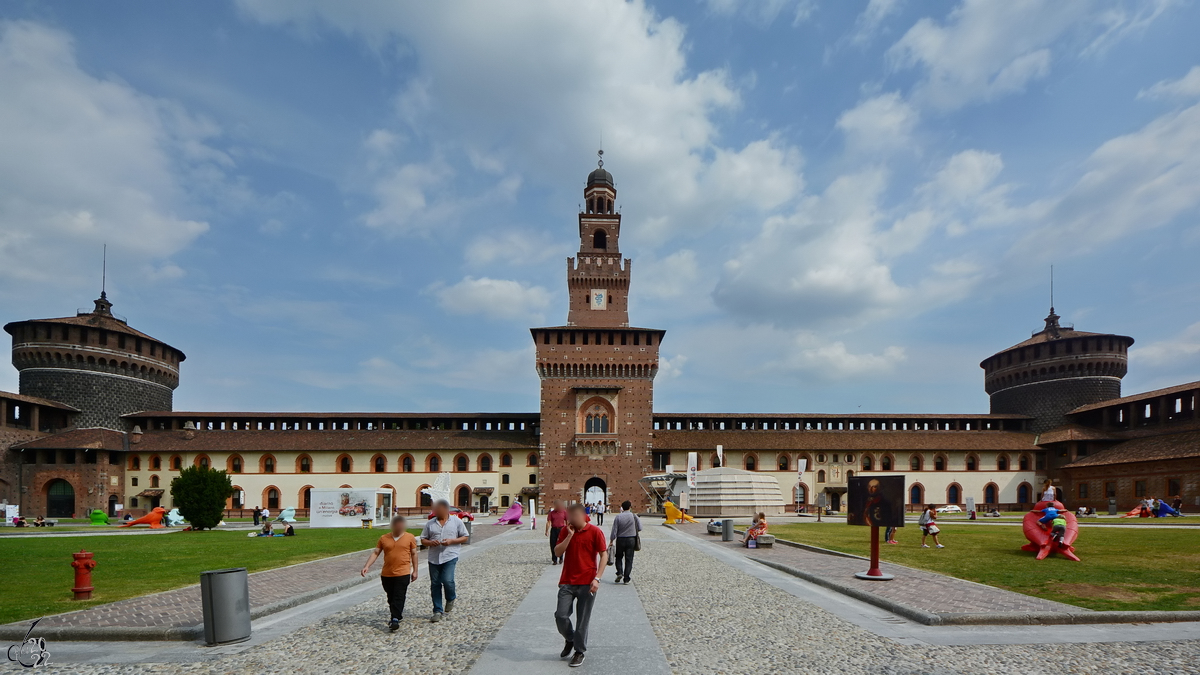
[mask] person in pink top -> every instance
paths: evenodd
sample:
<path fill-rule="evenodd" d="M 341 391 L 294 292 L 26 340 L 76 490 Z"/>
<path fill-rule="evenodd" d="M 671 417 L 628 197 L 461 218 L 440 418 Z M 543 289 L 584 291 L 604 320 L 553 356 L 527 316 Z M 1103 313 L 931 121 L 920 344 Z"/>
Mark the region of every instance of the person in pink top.
<path fill-rule="evenodd" d="M 561 500 L 557 500 L 553 502 L 552 507 L 547 515 L 546 530 L 546 534 L 548 535 L 552 554 L 552 564 L 557 565 L 562 562 L 562 557 L 556 554 L 554 550 L 562 530 L 567 525 L 568 515 L 565 503 Z"/>

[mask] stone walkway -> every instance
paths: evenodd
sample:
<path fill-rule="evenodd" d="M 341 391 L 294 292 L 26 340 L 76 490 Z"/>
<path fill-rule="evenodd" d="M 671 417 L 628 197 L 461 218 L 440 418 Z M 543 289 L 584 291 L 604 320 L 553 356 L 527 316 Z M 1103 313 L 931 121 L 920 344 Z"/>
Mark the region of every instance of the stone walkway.
<path fill-rule="evenodd" d="M 39 629 L 79 628 L 84 629 L 173 629 L 193 627 L 203 624 L 203 614 L 198 584 L 167 591 L 96 606 L 84 610 L 45 617 L 38 624 Z M 251 614 L 256 617 L 274 608 L 282 608 L 301 600 L 315 599 L 324 591 L 334 592 L 378 577 L 380 565 L 376 564 L 365 579 L 359 575 L 369 549 L 364 550 L 334 557 L 253 573 L 248 577 Z M 510 530 L 505 526 L 481 525 L 473 528 L 472 541 L 477 543 Z M 162 636 L 142 634 L 142 639 L 190 639 L 187 633 L 167 633 Z M 118 639 L 137 639 L 139 632 L 131 631 Z M 28 626 L 28 621 L 24 620 L 8 626 Z M 419 561 L 424 562 L 425 554 L 420 553 Z"/>
<path fill-rule="evenodd" d="M 932 614 L 946 616 L 987 613 L 1061 613 L 1068 614 L 1088 611 L 1080 608 L 922 570 L 881 562 L 882 571 L 897 576 L 894 580 L 883 582 L 856 579 L 855 573 L 866 572 L 867 560 L 824 554 L 779 544 L 771 548 L 745 549 L 737 541 L 722 542 L 719 535 L 708 535 L 704 524 L 683 524 L 674 526 L 677 530 L 705 539 L 715 544 L 734 550 L 756 560 L 786 566 L 864 593 L 870 593 L 898 604 Z M 933 554 L 945 552 L 930 549 Z"/>

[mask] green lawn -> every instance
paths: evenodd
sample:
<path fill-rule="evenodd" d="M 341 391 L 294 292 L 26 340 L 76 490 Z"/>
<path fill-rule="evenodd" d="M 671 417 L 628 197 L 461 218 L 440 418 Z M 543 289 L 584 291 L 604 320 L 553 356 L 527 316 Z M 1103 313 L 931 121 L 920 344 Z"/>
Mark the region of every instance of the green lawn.
<path fill-rule="evenodd" d="M 943 549 L 919 549 L 920 531 L 913 523 L 897 531 L 898 545 L 881 545 L 881 559 L 1095 610 L 1200 610 L 1200 532 L 1174 529 L 1114 528 L 1084 528 L 1074 546 L 1082 562 L 1075 562 L 1053 555 L 1039 562 L 1032 553 L 1019 550 L 1026 541 L 1019 527 L 980 527 L 941 521 Z M 869 555 L 870 529 L 835 523 L 772 524 L 769 532 L 781 538 L 864 556 Z"/>
<path fill-rule="evenodd" d="M 0 586 L 0 623 L 4 623 L 84 608 L 89 606 L 198 583 L 200 571 L 232 567 L 244 567 L 253 572 L 371 548 L 385 530 L 339 529 L 300 529 L 296 537 L 249 538 L 246 531 L 178 532 L 160 535 L 28 538 L 0 538 L 0 552 L 4 581 Z M 93 573 L 94 592 L 92 601 L 73 602 L 70 589 L 74 584 L 71 554 L 82 549 L 95 553 L 98 565 Z"/>

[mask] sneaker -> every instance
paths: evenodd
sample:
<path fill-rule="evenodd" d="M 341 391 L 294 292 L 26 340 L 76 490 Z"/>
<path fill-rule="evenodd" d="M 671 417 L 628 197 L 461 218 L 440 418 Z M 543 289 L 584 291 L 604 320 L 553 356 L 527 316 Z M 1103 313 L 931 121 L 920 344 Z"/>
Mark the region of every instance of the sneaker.
<path fill-rule="evenodd" d="M 582 665 L 586 655 L 582 652 L 576 652 L 573 657 L 569 663 L 569 667 L 578 667 Z"/>
<path fill-rule="evenodd" d="M 945 546 L 937 543 L 936 548 L 940 549 L 945 548 Z"/>
<path fill-rule="evenodd" d="M 623 581 L 624 584 L 627 585 L 630 583 L 630 579 L 629 577 L 625 577 Z"/>
<path fill-rule="evenodd" d="M 931 548 L 927 545 L 922 543 L 921 548 Z"/>
<path fill-rule="evenodd" d="M 563 649 L 560 654 L 560 658 L 565 658 L 570 655 L 573 649 L 573 642 L 567 641 Z"/>
<path fill-rule="evenodd" d="M 448 614 L 452 612 L 455 604 L 455 600 L 448 600 L 445 605 L 444 613 Z"/>
<path fill-rule="evenodd" d="M 431 618 L 431 622 L 434 623 L 440 622 L 444 616 L 442 612 L 435 612 Z"/>
<path fill-rule="evenodd" d="M 394 618 L 390 620 L 389 626 L 389 630 L 393 632 L 397 631 L 399 627 L 399 619 Z"/>

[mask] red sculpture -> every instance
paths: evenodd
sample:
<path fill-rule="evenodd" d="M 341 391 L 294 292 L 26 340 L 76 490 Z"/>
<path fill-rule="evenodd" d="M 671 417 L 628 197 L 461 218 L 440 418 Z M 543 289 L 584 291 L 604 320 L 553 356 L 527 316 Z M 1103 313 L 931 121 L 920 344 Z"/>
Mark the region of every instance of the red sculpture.
<path fill-rule="evenodd" d="M 82 551 L 72 554 L 74 559 L 71 565 L 75 570 L 75 585 L 72 590 L 74 594 L 74 600 L 86 600 L 91 599 L 91 595 L 94 588 L 91 582 L 91 570 L 95 568 L 97 563 L 93 558 L 94 553 Z"/>
<path fill-rule="evenodd" d="M 122 523 L 119 527 L 130 527 L 137 524 L 148 524 L 151 529 L 160 529 L 165 526 L 161 523 L 167 512 L 163 507 L 156 507 L 148 513 L 140 518 Z"/>
<path fill-rule="evenodd" d="M 1073 543 L 1078 535 L 1078 523 L 1074 514 L 1069 511 L 1058 501 L 1041 501 L 1036 504 L 1033 510 L 1026 514 L 1023 520 L 1023 531 L 1030 543 L 1023 546 L 1021 550 L 1037 552 L 1036 559 L 1041 560 L 1047 557 L 1050 553 L 1055 552 L 1071 560 L 1081 561 L 1075 553 Z M 1054 507 L 1066 522 L 1065 532 L 1060 541 L 1055 542 L 1049 527 L 1044 527 L 1038 522 L 1043 516 L 1045 507 Z"/>

